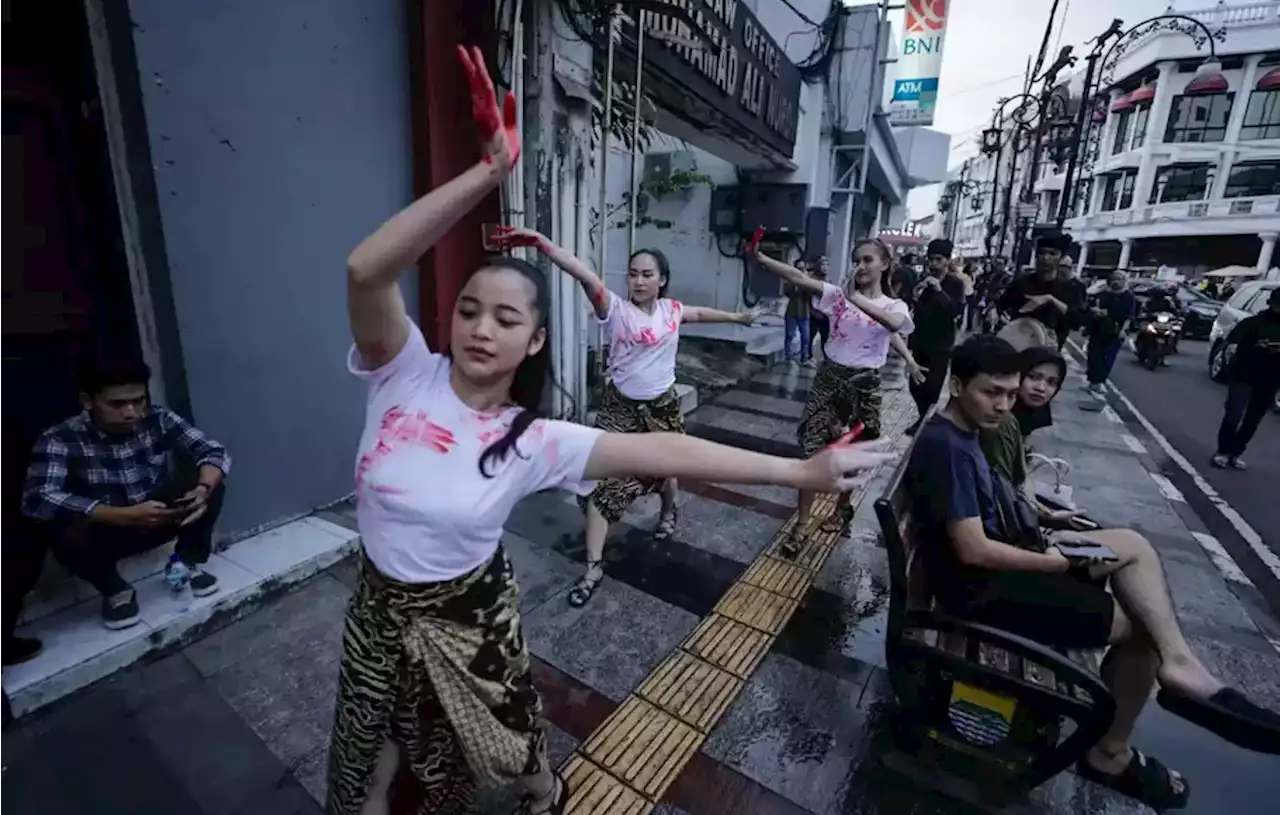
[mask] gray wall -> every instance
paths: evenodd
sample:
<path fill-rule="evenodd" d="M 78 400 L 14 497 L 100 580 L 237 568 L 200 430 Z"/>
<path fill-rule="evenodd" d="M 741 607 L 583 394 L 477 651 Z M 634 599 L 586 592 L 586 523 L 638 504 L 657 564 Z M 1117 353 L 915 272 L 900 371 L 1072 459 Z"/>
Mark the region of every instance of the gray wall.
<path fill-rule="evenodd" d="M 362 423 L 363 387 L 345 372 L 344 356 L 350 342 L 345 317 L 344 260 L 355 243 L 408 200 L 412 191 L 407 44 L 402 0 L 130 0 L 137 58 L 186 374 L 196 423 L 229 446 L 235 461 L 222 531 L 245 530 L 341 497 L 351 491 L 354 453 Z"/>

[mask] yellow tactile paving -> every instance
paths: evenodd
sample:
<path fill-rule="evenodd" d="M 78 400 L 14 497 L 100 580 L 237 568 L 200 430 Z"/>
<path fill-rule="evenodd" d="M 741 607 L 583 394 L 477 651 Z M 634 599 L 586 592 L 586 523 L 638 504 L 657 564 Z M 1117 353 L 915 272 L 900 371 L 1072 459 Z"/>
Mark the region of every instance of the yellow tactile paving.
<path fill-rule="evenodd" d="M 758 587 L 739 582 L 732 585 L 715 607 L 715 612 L 772 635 L 777 635 L 796 607 L 797 601 L 767 591 Z"/>
<path fill-rule="evenodd" d="M 705 734 L 733 700 L 743 684 L 743 680 L 729 672 L 696 657 L 682 650 L 673 653 L 646 679 L 637 692 L 639 696 L 698 729 Z"/>
<path fill-rule="evenodd" d="M 575 753 L 568 760 L 561 770 L 571 790 L 571 795 L 565 809 L 566 815 L 646 815 L 654 808 L 654 804 L 590 761 Z"/>
<path fill-rule="evenodd" d="M 768 556 L 763 556 L 756 560 L 742 576 L 741 581 L 789 598 L 798 600 L 808 588 L 811 580 L 811 575 L 803 568 L 785 560 Z"/>
<path fill-rule="evenodd" d="M 840 539 L 835 532 L 820 532 L 821 524 L 835 508 L 834 495 L 819 495 L 813 505 L 809 531 L 802 551 L 792 560 L 777 551 L 797 521 L 793 515 L 716 606 L 674 652 L 664 659 L 561 768 L 573 792 L 566 812 L 579 815 L 647 815 L 723 715 L 773 643 Z M 906 391 L 889 393 L 882 410 L 884 436 L 896 438 L 914 418 Z M 867 495 L 863 489 L 850 496 L 855 509 Z M 910 439 L 900 439 L 894 447 L 902 451 Z"/>
<path fill-rule="evenodd" d="M 582 752 L 610 774 L 623 781 L 650 800 L 657 800 L 691 756 L 701 745 L 705 737 L 703 733 L 637 696 L 629 696 L 591 737 Z"/>
<path fill-rule="evenodd" d="M 763 632 L 718 614 L 713 613 L 699 624 L 681 647 L 688 652 L 743 679 L 748 677 L 772 644 L 772 637 Z"/>

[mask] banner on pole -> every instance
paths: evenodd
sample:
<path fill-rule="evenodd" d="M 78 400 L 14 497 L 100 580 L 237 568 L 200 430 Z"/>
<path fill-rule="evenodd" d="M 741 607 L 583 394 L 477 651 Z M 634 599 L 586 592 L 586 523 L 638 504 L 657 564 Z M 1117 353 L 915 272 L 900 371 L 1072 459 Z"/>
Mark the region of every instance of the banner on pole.
<path fill-rule="evenodd" d="M 935 110 L 943 52 L 949 0 L 907 0 L 902 48 L 897 63 L 897 75 L 887 112 L 889 124 L 897 126 L 924 126 L 932 124 Z"/>

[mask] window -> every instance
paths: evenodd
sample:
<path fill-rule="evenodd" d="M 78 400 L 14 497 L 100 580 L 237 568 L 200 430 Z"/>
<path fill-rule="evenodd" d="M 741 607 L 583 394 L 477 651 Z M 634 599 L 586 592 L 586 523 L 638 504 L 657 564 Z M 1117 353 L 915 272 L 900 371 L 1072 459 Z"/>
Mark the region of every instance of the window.
<path fill-rule="evenodd" d="M 1259 314 L 1268 306 L 1271 292 L 1273 287 L 1264 286 L 1260 287 L 1255 295 L 1250 301 L 1244 310 L 1253 315 Z"/>
<path fill-rule="evenodd" d="M 1165 135 L 1164 141 L 1176 143 L 1203 142 L 1219 142 L 1224 140 L 1234 93 L 1180 95 L 1174 99 Z"/>
<path fill-rule="evenodd" d="M 1253 91 L 1250 95 L 1240 135 L 1240 140 L 1280 139 L 1280 90 Z"/>
<path fill-rule="evenodd" d="M 1151 104 L 1144 104 L 1134 109 L 1132 119 L 1132 139 L 1129 149 L 1139 149 L 1144 145 L 1149 116 L 1151 108 Z"/>
<path fill-rule="evenodd" d="M 1280 194 L 1280 162 L 1258 162 L 1254 163 L 1243 163 L 1233 166 L 1229 174 L 1224 194 L 1224 198 L 1233 198 L 1275 195 Z"/>
<path fill-rule="evenodd" d="M 1149 202 L 1153 204 L 1159 203 L 1204 200 L 1207 195 L 1214 176 L 1214 169 L 1209 165 L 1176 165 L 1159 168 L 1152 189 Z"/>
<path fill-rule="evenodd" d="M 1129 133 L 1129 125 L 1133 115 L 1131 109 L 1120 113 L 1116 118 L 1116 126 L 1112 148 L 1112 155 L 1117 154 L 1125 151 Z"/>
<path fill-rule="evenodd" d="M 1237 290 L 1228 301 L 1227 305 L 1233 308 L 1244 310 L 1245 304 L 1255 296 L 1256 292 L 1246 289 L 1241 290 Z"/>
<path fill-rule="evenodd" d="M 1101 211 L 1125 210 L 1131 207 L 1136 176 L 1136 171 L 1130 170 L 1122 173 L 1118 173 L 1107 176 L 1104 189 Z"/>

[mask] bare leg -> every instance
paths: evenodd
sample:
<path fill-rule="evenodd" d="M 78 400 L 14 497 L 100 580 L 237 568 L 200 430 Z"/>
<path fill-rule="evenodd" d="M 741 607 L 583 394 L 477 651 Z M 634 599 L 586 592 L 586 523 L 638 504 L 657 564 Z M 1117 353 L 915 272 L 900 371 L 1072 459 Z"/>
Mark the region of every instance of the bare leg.
<path fill-rule="evenodd" d="M 1115 718 L 1109 730 L 1091 750 L 1088 757 L 1089 763 L 1104 772 L 1117 774 L 1123 771 L 1131 758 L 1130 738 L 1139 715 L 1149 697 L 1155 683 L 1159 662 L 1156 652 L 1143 632 L 1133 630 L 1132 624 L 1121 609 L 1117 607 L 1111 640 L 1114 644 L 1103 665 L 1102 679 L 1111 690 L 1116 704 Z"/>
<path fill-rule="evenodd" d="M 1120 562 L 1109 569 L 1113 588 L 1120 605 L 1132 620 L 1135 629 L 1146 633 L 1158 654 L 1160 663 L 1157 674 L 1161 684 L 1201 697 L 1208 697 L 1224 687 L 1194 654 L 1180 629 L 1158 555 L 1147 540 L 1131 530 L 1100 530 L 1083 536 L 1108 546 L 1120 557 Z"/>
<path fill-rule="evenodd" d="M 600 512 L 594 503 L 589 501 L 587 505 L 585 525 L 585 532 L 588 567 L 583 579 L 594 581 L 598 583 L 603 576 L 603 549 L 609 529 L 609 523 Z"/>
<path fill-rule="evenodd" d="M 678 482 L 676 478 L 671 478 L 664 481 L 661 492 L 662 508 L 662 512 L 665 513 L 676 507 L 678 495 Z"/>
<path fill-rule="evenodd" d="M 400 747 L 389 738 L 382 744 L 365 800 L 360 809 L 360 815 L 389 815 L 389 791 L 400 763 Z"/>
<path fill-rule="evenodd" d="M 655 540 L 665 540 L 670 538 L 676 530 L 678 522 L 678 484 L 676 479 L 666 479 L 661 486 L 661 506 L 658 524 L 654 533 Z"/>
<path fill-rule="evenodd" d="M 536 772 L 521 778 L 522 785 L 526 788 L 530 801 L 530 809 L 533 813 L 537 813 L 549 811 L 562 791 L 563 780 L 559 779 L 552 770 L 544 746 L 542 755 L 540 759 L 540 769 Z"/>

